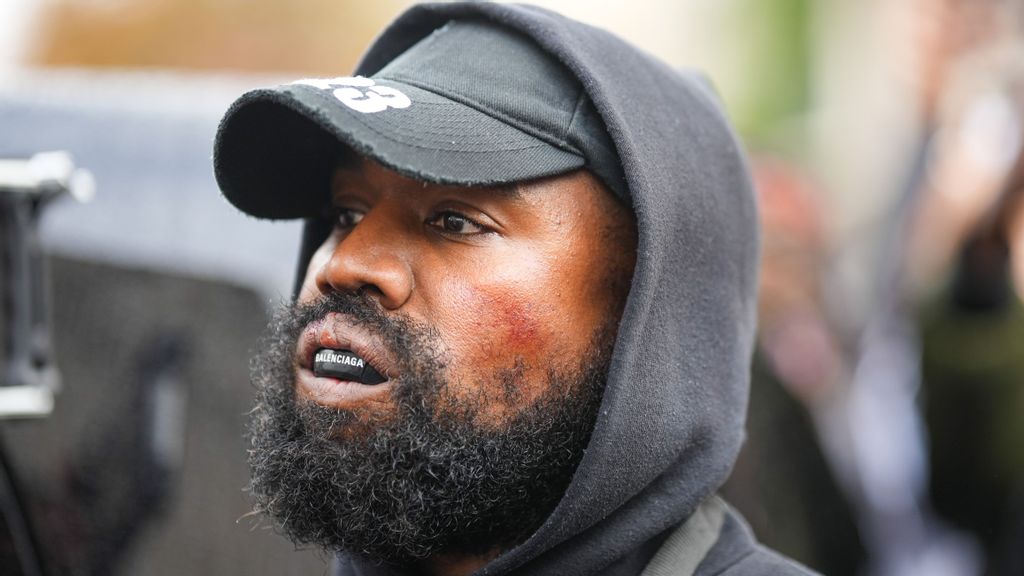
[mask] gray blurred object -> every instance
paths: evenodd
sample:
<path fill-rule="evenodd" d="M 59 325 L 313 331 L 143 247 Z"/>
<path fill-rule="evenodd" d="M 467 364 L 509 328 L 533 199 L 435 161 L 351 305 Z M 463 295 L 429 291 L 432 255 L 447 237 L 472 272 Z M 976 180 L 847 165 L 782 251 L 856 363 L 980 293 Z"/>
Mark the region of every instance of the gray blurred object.
<path fill-rule="evenodd" d="M 54 253 L 113 264 L 142 267 L 243 283 L 272 298 L 290 295 L 300 224 L 293 222 L 270 226 L 239 214 L 221 196 L 212 175 L 212 142 L 217 123 L 232 100 L 249 87 L 281 83 L 281 78 L 186 75 L 163 72 L 103 72 L 66 70 L 21 72 L 0 77 L 0 157 L 27 157 L 42 150 L 67 150 L 79 165 L 88 167 L 102 192 L 89 204 L 59 203 L 48 210 L 40 232 L 43 246 Z"/>
<path fill-rule="evenodd" d="M 48 287 L 42 249 L 39 242 L 38 227 L 43 208 L 58 197 L 69 193 L 81 202 L 89 201 L 95 191 L 91 173 L 75 168 L 70 155 L 64 152 L 37 153 L 28 159 L 0 159 L 0 235 L 3 239 L 0 263 L 1 275 L 0 296 L 3 302 L 2 335 L 3 354 L 0 359 L 4 372 L 0 385 L 0 419 L 49 415 L 52 410 L 54 393 L 59 385 L 59 373 L 53 359 L 49 318 Z"/>
<path fill-rule="evenodd" d="M 248 515 L 245 422 L 254 392 L 247 382 L 248 362 L 271 302 L 290 295 L 300 231 L 298 222 L 270 226 L 242 216 L 223 200 L 213 179 L 210 157 L 215 126 L 229 103 L 248 87 L 281 83 L 280 79 L 234 78 L 164 73 L 83 72 L 68 70 L 0 75 L 0 157 L 28 158 L 40 150 L 64 149 L 93 173 L 100 193 L 89 204 L 52 203 L 40 223 L 38 241 L 53 275 L 52 353 L 65 379 L 50 418 L 0 422 L 1 439 L 46 560 L 43 574 L 267 574 L 324 572 L 325 562 L 312 551 L 299 552 Z"/>
<path fill-rule="evenodd" d="M 54 361 L 51 332 L 48 282 L 43 252 L 39 242 L 38 226 L 44 208 L 53 200 L 68 193 L 83 201 L 92 196 L 94 190 L 91 176 L 87 171 L 76 169 L 69 155 L 63 152 L 37 153 L 26 160 L 0 159 L 0 276 L 0 352 L 0 419 L 48 416 L 52 412 L 55 392 L 59 384 L 59 372 Z M 32 520 L 26 515 L 23 492 L 5 451 L 0 445 L 0 520 L 3 524 L 3 540 L 10 543 L 11 551 L 3 554 L 2 565 L 7 569 L 16 568 L 22 575 L 33 576 L 42 574 L 43 566 Z"/>

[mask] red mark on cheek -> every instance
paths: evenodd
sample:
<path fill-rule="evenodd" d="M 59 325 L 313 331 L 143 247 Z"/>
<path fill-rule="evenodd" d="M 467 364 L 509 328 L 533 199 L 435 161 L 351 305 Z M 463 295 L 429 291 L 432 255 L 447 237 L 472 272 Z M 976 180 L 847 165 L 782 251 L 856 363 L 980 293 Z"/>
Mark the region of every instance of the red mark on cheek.
<path fill-rule="evenodd" d="M 534 346 L 538 343 L 538 336 L 540 332 L 538 319 L 533 316 L 533 306 L 514 297 L 502 296 L 497 296 L 494 301 L 495 307 L 495 319 L 500 327 L 505 327 L 508 345 L 516 349 L 522 349 Z"/>
<path fill-rule="evenodd" d="M 465 312 L 473 319 L 472 324 L 480 341 L 486 341 L 498 350 L 504 349 L 512 352 L 521 353 L 539 347 L 543 324 L 535 313 L 536 307 L 528 296 L 506 288 L 474 288 L 466 287 L 460 291 L 457 301 L 462 305 Z"/>

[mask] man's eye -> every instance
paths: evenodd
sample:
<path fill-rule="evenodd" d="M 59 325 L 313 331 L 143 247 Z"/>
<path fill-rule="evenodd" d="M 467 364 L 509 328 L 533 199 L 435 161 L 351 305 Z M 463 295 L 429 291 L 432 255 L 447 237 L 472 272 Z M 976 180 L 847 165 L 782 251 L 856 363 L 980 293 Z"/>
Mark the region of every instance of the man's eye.
<path fill-rule="evenodd" d="M 343 229 L 348 229 L 352 228 L 356 225 L 363 219 L 364 215 L 362 212 L 352 209 L 338 209 L 335 223 L 336 227 Z"/>
<path fill-rule="evenodd" d="M 455 212 L 443 212 L 436 215 L 429 220 L 427 224 L 440 228 L 444 233 L 468 235 L 479 234 L 483 233 L 487 231 L 484 227 L 478 224 L 471 219 Z"/>

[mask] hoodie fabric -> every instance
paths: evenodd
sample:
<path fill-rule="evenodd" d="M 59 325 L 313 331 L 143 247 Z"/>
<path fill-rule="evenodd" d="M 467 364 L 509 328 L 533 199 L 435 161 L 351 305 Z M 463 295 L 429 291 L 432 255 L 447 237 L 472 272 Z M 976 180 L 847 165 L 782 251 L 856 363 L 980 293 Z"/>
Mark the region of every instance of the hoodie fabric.
<path fill-rule="evenodd" d="M 804 570 L 757 545 L 739 516 L 713 495 L 727 477 L 742 442 L 755 323 L 755 298 L 759 250 L 756 206 L 742 152 L 712 89 L 699 74 L 676 71 L 609 33 L 536 7 L 472 3 L 415 6 L 396 20 L 373 45 L 354 73 L 368 77 L 450 19 L 484 19 L 527 35 L 578 77 L 607 127 L 622 164 L 638 226 L 639 242 L 634 277 L 618 334 L 603 401 L 588 448 L 562 500 L 546 521 L 529 539 L 478 570 L 478 575 L 687 574 L 709 575 L 798 574 Z M 299 267 L 300 280 L 312 253 L 327 235 L 329 224 L 310 219 L 306 225 Z M 335 567 L 335 574 L 367 576 L 394 573 L 342 555 Z"/>

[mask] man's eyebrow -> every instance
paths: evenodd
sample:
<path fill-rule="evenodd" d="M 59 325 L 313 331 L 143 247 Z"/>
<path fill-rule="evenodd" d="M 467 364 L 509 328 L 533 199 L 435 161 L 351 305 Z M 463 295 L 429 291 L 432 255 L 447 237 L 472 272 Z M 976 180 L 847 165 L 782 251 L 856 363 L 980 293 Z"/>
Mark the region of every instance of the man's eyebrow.
<path fill-rule="evenodd" d="M 356 177 L 357 173 L 355 169 L 340 167 L 335 170 L 330 179 L 330 195 L 333 197 L 346 187 L 346 183 L 351 182 L 354 177 Z"/>
<path fill-rule="evenodd" d="M 492 190 L 499 195 L 511 200 L 517 200 L 522 199 L 522 190 L 519 183 L 511 183 L 495 186 Z"/>
<path fill-rule="evenodd" d="M 350 151 L 346 151 L 337 156 L 335 163 L 335 168 L 343 170 L 354 170 L 358 169 L 362 161 L 360 156 Z"/>

